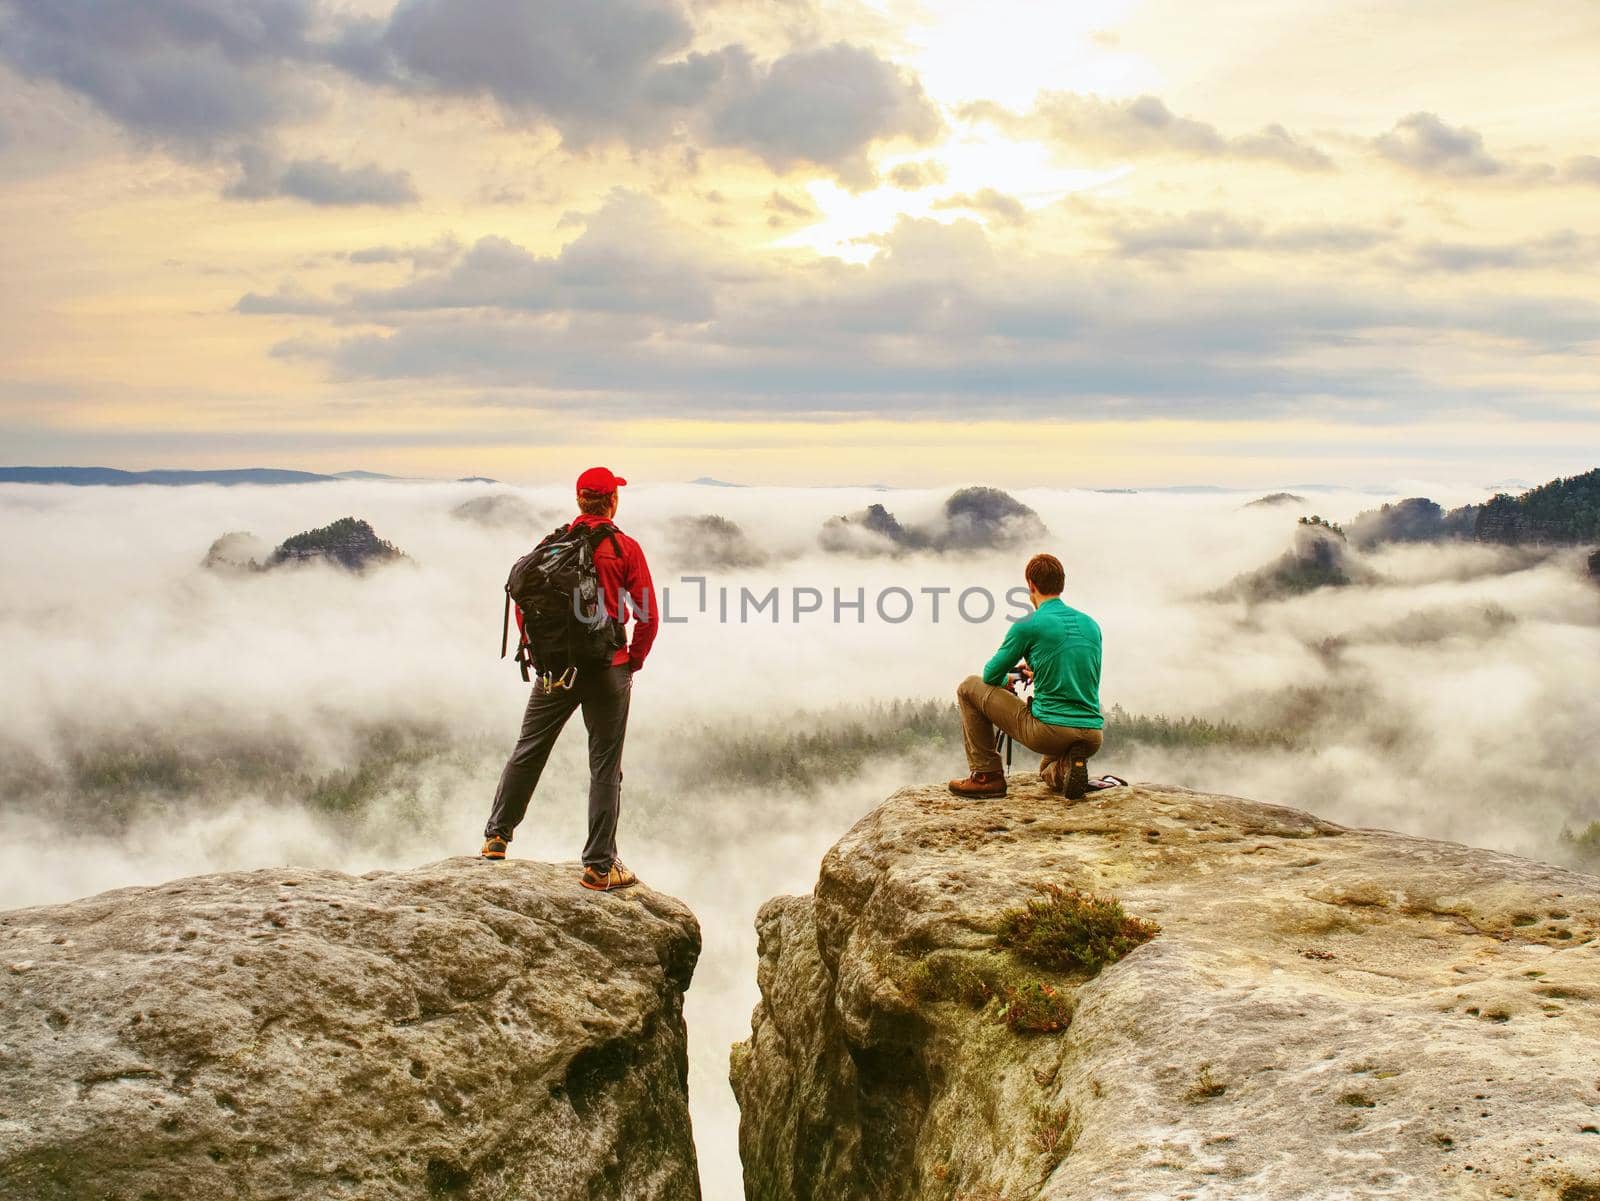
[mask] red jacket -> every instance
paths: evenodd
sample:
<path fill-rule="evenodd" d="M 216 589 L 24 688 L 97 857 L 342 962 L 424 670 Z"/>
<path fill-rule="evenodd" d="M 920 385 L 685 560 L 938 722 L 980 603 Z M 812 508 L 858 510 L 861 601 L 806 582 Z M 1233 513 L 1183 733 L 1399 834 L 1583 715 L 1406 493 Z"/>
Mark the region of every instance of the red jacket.
<path fill-rule="evenodd" d="M 603 539 L 595 549 L 595 565 L 608 613 L 624 623 L 631 616 L 634 622 L 630 644 L 615 653 L 611 666 L 630 664 L 635 672 L 640 670 L 654 642 L 659 626 L 657 599 L 649 569 L 643 551 L 636 541 L 618 529 L 615 537 L 622 550 L 620 558 L 610 538 Z M 599 515 L 579 514 L 572 524 L 597 525 L 610 520 Z M 630 598 L 626 611 L 619 605 L 619 596 L 624 589 Z M 519 631 L 524 624 L 521 609 L 513 606 Z"/>

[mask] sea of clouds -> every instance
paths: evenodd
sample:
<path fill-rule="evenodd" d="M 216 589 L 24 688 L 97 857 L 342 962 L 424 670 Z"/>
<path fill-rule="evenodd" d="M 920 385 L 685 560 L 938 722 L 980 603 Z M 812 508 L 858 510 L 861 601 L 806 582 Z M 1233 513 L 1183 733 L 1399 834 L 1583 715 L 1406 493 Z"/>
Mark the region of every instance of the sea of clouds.
<path fill-rule="evenodd" d="M 1155 745 L 1111 738 L 1095 766 L 1121 775 L 1293 804 L 1347 824 L 1376 825 L 1566 862 L 1576 853 L 1561 836 L 1599 818 L 1600 596 L 1572 553 L 1530 555 L 1467 544 L 1394 547 L 1363 556 L 1374 582 L 1261 604 L 1211 599 L 1233 579 L 1283 553 L 1302 511 L 1344 521 L 1388 497 L 1318 492 L 1303 506 L 1245 508 L 1249 495 L 1016 489 L 1050 535 L 1000 549 L 899 552 L 879 540 L 821 536 L 827 519 L 883 503 L 904 523 L 936 532 L 950 491 L 629 486 L 617 522 L 643 542 L 674 617 L 635 684 L 624 784 L 622 854 L 648 883 L 687 899 L 702 921 L 706 947 L 688 1004 L 694 1110 L 707 1197 L 740 1197 L 734 1104 L 726 1084 L 727 1046 L 746 1034 L 755 990 L 754 910 L 772 894 L 809 891 L 822 853 L 895 786 L 965 774 L 955 722 L 866 754 L 795 752 L 796 732 L 858 737 L 894 700 L 945 700 L 1000 642 L 1026 557 L 1049 549 L 1068 566 L 1067 601 L 1098 619 L 1105 634 L 1104 700 L 1133 714 L 1185 716 L 1286 734 L 1282 744 Z M 279 487 L 0 487 L 0 908 L 37 904 L 200 872 L 287 863 L 365 871 L 475 852 L 495 780 L 516 732 L 527 688 L 498 653 L 503 581 L 510 562 L 570 509 L 567 487 L 513 489 L 477 484 L 347 482 Z M 411 560 L 358 575 L 319 566 L 230 575 L 198 566 L 217 535 L 247 529 L 269 544 L 348 514 L 365 518 Z M 570 861 L 581 846 L 586 772 L 582 733 L 568 733 L 513 845 L 513 854 Z M 968 588 L 996 598 L 989 621 L 965 620 L 954 602 Z M 452 510 L 486 494 L 513 498 L 473 521 Z M 1484 499 L 1480 488 L 1419 490 L 1448 505 Z M 776 611 L 739 603 L 779 589 Z"/>

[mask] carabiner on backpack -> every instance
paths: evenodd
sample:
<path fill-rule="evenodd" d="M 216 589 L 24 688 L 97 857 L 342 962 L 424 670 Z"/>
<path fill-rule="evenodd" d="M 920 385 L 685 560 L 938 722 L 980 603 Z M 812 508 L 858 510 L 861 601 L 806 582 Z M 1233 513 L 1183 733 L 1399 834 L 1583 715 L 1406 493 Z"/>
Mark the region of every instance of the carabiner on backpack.
<path fill-rule="evenodd" d="M 539 683 L 545 693 L 569 689 L 575 684 L 578 672 L 576 665 L 570 665 L 559 677 L 548 671 L 543 672 L 539 677 Z"/>

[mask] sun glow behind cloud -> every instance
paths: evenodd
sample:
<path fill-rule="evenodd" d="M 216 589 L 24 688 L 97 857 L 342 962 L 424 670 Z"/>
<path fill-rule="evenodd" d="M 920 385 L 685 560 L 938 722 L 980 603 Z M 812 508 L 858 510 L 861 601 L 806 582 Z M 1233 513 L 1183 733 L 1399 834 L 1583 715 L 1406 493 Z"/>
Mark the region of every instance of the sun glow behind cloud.
<path fill-rule="evenodd" d="M 983 99 L 1018 108 L 1026 107 L 1042 89 L 1129 95 L 1159 87 L 1162 75 L 1152 63 L 1122 48 L 1114 29 L 1141 6 L 1136 0 L 1094 0 L 1088 3 L 1056 3 L 1049 0 L 992 0 L 978 5 L 958 0 L 934 0 L 920 4 L 904 38 L 910 48 L 907 57 L 933 98 L 948 105 Z"/>
<path fill-rule="evenodd" d="M 1016 200 L 1029 213 L 1057 202 L 1070 194 L 1092 190 L 1125 177 L 1133 169 L 1125 165 L 1103 168 L 1066 167 L 1057 162 L 1046 148 L 1035 143 L 1019 143 L 980 128 L 967 128 L 927 152 L 886 159 L 881 166 L 885 175 L 897 166 L 934 161 L 943 169 L 944 180 L 912 191 L 884 185 L 855 193 L 830 180 L 816 180 L 806 188 L 821 219 L 775 241 L 782 248 L 804 248 L 855 263 L 867 262 L 881 251 L 881 239 L 902 218 L 928 218 L 947 223 L 983 215 L 958 201 L 990 190 Z"/>
<path fill-rule="evenodd" d="M 935 145 L 879 159 L 880 187 L 854 191 L 826 178 L 813 181 L 806 188 L 822 219 L 777 240 L 778 247 L 801 247 L 856 263 L 868 261 L 881 250 L 879 240 L 902 216 L 950 222 L 982 215 L 948 202 L 988 192 L 1010 197 L 1030 212 L 1122 178 L 1133 168 L 1127 165 L 1073 165 L 1042 143 L 1020 141 L 957 115 L 958 105 L 982 99 L 1020 110 L 1027 108 L 1039 92 L 1056 88 L 1128 96 L 1159 84 L 1159 73 L 1147 62 L 1121 50 L 1111 29 L 1137 7 L 1135 0 L 1066 5 L 1024 0 L 999 0 L 981 5 L 943 1 L 916 5 L 908 15 L 895 4 L 873 5 L 883 16 L 906 21 L 904 64 L 914 70 L 949 125 L 946 139 Z M 912 190 L 896 187 L 886 181 L 896 166 L 934 163 L 944 178 Z"/>

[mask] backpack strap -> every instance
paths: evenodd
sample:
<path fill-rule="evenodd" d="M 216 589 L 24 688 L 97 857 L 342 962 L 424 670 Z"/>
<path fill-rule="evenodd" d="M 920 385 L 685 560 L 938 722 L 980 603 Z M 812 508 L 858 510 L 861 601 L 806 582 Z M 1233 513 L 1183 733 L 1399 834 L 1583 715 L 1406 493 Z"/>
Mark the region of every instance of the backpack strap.
<path fill-rule="evenodd" d="M 607 522 L 596 527 L 597 538 L 592 546 L 597 547 L 601 541 L 609 540 L 619 563 L 625 563 L 625 557 L 619 538 L 620 531 L 613 525 Z M 617 612 L 614 619 L 620 625 L 623 619 L 625 611 L 633 607 L 632 598 L 625 581 L 620 586 L 617 601 Z M 602 605 L 605 600 L 602 594 Z"/>
<path fill-rule="evenodd" d="M 591 550 L 607 539 L 611 541 L 614 551 L 620 560 L 623 556 L 623 550 L 618 537 L 620 532 L 615 526 L 608 522 L 603 522 L 593 527 L 591 546 Z"/>

